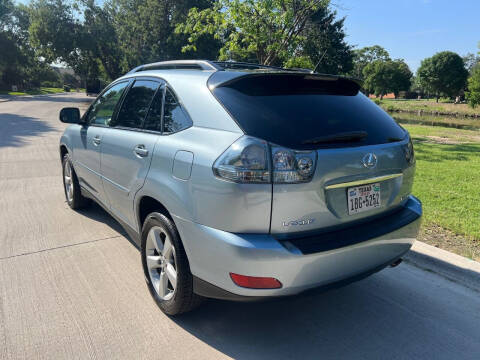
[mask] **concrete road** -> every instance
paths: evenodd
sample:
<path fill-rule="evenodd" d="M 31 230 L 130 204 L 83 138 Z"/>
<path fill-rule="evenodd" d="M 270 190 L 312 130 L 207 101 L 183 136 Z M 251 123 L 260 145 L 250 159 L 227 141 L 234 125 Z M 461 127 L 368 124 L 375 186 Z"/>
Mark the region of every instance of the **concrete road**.
<path fill-rule="evenodd" d="M 196 311 L 176 319 L 170 319 L 161 313 L 151 299 L 144 282 L 139 253 L 126 239 L 119 225 L 97 206 L 82 212 L 70 211 L 64 199 L 58 150 L 58 140 L 64 126 L 57 120 L 60 107 L 79 106 L 84 109 L 90 99 L 77 94 L 19 98 L 0 103 L 0 359 L 115 359 L 214 359 L 218 358 L 265 359 L 342 359 L 478 359 L 480 355 L 480 293 L 405 263 L 347 287 L 319 295 L 265 303 L 243 304 L 209 301 Z"/>

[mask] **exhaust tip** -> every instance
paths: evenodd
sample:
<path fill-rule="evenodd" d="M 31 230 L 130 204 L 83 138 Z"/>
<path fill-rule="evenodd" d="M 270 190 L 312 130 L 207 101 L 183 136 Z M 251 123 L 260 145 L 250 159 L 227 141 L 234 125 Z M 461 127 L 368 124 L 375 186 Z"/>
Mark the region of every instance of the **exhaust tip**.
<path fill-rule="evenodd" d="M 398 259 L 392 263 L 391 262 L 390 267 L 392 267 L 392 268 L 397 266 L 401 264 L 403 260 L 404 259 L 400 258 Z"/>

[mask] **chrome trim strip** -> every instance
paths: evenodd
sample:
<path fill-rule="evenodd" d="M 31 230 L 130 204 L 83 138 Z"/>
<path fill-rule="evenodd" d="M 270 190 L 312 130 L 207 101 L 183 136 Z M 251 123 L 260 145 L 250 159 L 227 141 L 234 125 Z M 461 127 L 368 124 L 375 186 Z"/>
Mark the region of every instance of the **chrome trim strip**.
<path fill-rule="evenodd" d="M 393 174 L 375 177 L 367 179 L 354 181 L 335 184 L 329 185 L 324 188 L 328 190 L 333 189 L 342 188 L 352 186 L 367 184 L 375 183 L 375 182 L 388 180 L 403 176 L 402 172 L 397 174 Z"/>

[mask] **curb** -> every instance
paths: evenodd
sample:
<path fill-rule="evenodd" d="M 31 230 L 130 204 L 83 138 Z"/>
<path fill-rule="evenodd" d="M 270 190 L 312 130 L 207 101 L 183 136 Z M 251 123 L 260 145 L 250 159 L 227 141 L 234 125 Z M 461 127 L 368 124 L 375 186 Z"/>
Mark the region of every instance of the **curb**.
<path fill-rule="evenodd" d="M 480 263 L 475 261 L 433 246 L 427 244 L 420 241 L 416 241 L 409 252 L 404 256 L 404 260 L 409 263 L 422 269 L 436 273 L 443 277 L 472 289 L 480 292 Z"/>

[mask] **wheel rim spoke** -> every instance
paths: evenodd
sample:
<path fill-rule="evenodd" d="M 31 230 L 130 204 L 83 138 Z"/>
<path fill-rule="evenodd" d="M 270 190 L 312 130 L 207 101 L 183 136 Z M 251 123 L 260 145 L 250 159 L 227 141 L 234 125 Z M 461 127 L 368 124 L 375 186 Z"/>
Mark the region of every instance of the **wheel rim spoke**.
<path fill-rule="evenodd" d="M 177 273 L 173 265 L 171 264 L 167 264 L 167 265 L 165 268 L 165 272 L 171 284 L 173 289 L 175 290 L 177 281 Z"/>
<path fill-rule="evenodd" d="M 166 272 L 161 272 L 160 275 L 158 282 L 158 295 L 163 298 L 165 298 L 168 293 L 168 278 L 165 273 Z"/>
<path fill-rule="evenodd" d="M 165 240 L 163 246 L 162 252 L 163 256 L 167 259 L 169 258 L 173 250 L 173 247 L 169 237 L 167 236 L 166 235 Z"/>
<path fill-rule="evenodd" d="M 157 256 L 151 255 L 146 257 L 147 261 L 147 267 L 150 269 L 156 269 L 161 267 L 160 262 L 160 256 Z"/>
<path fill-rule="evenodd" d="M 151 236 L 151 241 L 157 252 L 160 254 L 162 253 L 163 245 L 159 232 L 152 229 L 149 233 L 150 238 Z"/>
<path fill-rule="evenodd" d="M 68 162 L 65 166 L 64 175 L 65 188 L 67 196 L 68 201 L 71 201 L 73 198 L 73 185 L 71 167 L 69 163 Z"/>

